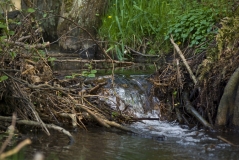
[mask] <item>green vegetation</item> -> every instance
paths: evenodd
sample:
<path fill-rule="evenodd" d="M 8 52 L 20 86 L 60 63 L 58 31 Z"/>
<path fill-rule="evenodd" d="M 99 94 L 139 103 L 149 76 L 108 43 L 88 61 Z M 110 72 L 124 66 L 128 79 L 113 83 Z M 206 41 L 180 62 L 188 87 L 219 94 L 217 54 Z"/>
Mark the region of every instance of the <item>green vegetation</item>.
<path fill-rule="evenodd" d="M 2 76 L 0 76 L 0 82 L 2 82 L 8 79 L 8 76 L 4 75 Z"/>
<path fill-rule="evenodd" d="M 92 65 L 90 64 L 92 63 L 84 65 L 88 67 L 88 69 L 81 72 L 81 74 L 75 73 L 71 73 L 73 74 L 69 76 L 65 76 L 65 78 L 71 79 L 75 79 L 73 78 L 80 76 L 86 77 L 93 78 L 97 75 L 95 75 L 97 72 L 97 70 L 93 69 Z"/>
<path fill-rule="evenodd" d="M 210 41 L 214 37 L 217 30 L 216 26 L 221 18 L 232 13 L 232 2 L 224 0 L 203 0 L 199 1 L 195 0 L 184 0 L 180 1 L 176 0 L 149 1 L 139 0 L 129 1 L 123 0 L 110 0 L 109 8 L 108 11 L 103 19 L 103 24 L 99 32 L 101 38 L 109 41 L 108 51 L 114 52 L 120 60 L 124 60 L 125 56 L 125 47 L 126 45 L 139 51 L 145 54 L 159 54 L 165 52 L 169 52 L 171 48 L 169 37 L 172 35 L 178 44 L 187 45 L 191 47 L 201 46 L 204 47 L 203 43 Z"/>
<path fill-rule="evenodd" d="M 221 28 L 219 30 L 216 38 L 218 46 L 218 49 L 220 53 L 218 56 L 218 60 L 220 58 L 223 51 L 224 50 L 226 50 L 226 52 L 229 52 L 235 49 L 235 40 L 238 40 L 239 38 L 238 27 L 239 29 L 239 17 L 225 17 L 221 22 Z"/>
<path fill-rule="evenodd" d="M 95 77 L 95 75 L 97 72 L 97 70 L 93 69 L 92 64 L 91 66 L 91 62 L 90 64 L 86 64 L 86 65 L 88 68 L 88 70 L 84 71 L 82 71 L 82 76 L 87 77 L 91 77 L 91 78 Z"/>
<path fill-rule="evenodd" d="M 193 10 L 182 16 L 178 16 L 177 19 L 178 19 L 176 23 L 169 27 L 169 29 L 166 37 L 167 41 L 172 34 L 174 39 L 179 45 L 180 43 L 184 43 L 188 41 L 191 47 L 194 46 L 198 45 L 211 39 L 215 34 L 216 28 L 214 31 L 213 27 L 215 22 L 216 22 L 215 18 L 216 16 L 214 11 L 209 9 L 200 9 L 202 8 Z"/>

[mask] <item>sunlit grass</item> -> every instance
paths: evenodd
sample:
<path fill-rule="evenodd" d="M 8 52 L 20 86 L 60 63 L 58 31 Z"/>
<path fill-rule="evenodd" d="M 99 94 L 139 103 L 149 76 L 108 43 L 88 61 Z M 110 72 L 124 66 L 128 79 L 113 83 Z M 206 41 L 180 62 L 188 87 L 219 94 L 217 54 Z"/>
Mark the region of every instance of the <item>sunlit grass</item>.
<path fill-rule="evenodd" d="M 177 19 L 182 15 L 182 16 L 186 14 L 195 9 L 202 8 L 207 9 L 215 9 L 215 11 L 223 13 L 227 12 L 230 5 L 227 1 L 223 0 L 201 0 L 200 4 L 197 0 L 156 0 L 152 1 L 138 0 L 130 1 L 132 0 L 110 0 L 109 9 L 107 13 L 103 19 L 103 24 L 99 31 L 100 38 L 107 40 L 109 44 L 108 48 L 117 55 L 120 60 L 124 60 L 125 57 L 124 52 L 124 47 L 127 45 L 146 54 L 157 54 L 162 53 L 161 51 L 167 52 L 171 47 L 167 47 L 170 41 L 165 41 L 168 31 L 173 24 L 178 23 Z"/>

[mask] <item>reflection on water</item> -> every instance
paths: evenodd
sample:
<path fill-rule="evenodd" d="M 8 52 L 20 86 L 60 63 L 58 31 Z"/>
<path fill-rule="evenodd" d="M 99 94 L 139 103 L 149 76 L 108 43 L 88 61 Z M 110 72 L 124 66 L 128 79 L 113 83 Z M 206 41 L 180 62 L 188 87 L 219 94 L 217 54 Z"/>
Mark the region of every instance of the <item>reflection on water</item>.
<path fill-rule="evenodd" d="M 88 131 L 78 131 L 77 133 L 73 133 L 76 141 L 70 148 L 65 148 L 68 142 L 67 137 L 61 134 L 56 132 L 55 131 L 51 137 L 46 136 L 44 133 L 38 134 L 37 140 L 35 136 L 32 145 L 25 150 L 26 159 L 32 159 L 35 152 L 42 152 L 46 157 L 46 159 L 61 159 L 84 160 L 142 160 L 149 160 L 160 159 L 164 160 L 179 159 L 223 159 L 237 159 L 237 153 L 239 153 L 239 149 L 228 145 L 216 139 L 214 135 L 209 136 L 202 131 L 190 131 L 186 129 L 175 128 L 182 130 L 175 134 L 176 130 L 171 132 L 169 131 L 164 133 L 168 135 L 166 141 L 159 141 L 153 138 L 152 137 L 156 134 L 155 131 L 146 135 L 144 130 L 140 135 L 136 135 L 128 134 L 117 131 L 102 130 L 102 128 L 93 128 Z M 175 126 L 173 123 L 171 127 Z"/>

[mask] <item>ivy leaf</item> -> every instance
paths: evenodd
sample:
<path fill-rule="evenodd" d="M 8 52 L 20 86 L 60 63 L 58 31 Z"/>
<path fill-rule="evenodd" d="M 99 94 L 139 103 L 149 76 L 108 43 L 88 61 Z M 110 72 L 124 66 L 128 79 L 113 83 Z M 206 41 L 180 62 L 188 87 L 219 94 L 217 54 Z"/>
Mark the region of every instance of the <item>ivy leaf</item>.
<path fill-rule="evenodd" d="M 73 77 L 71 76 L 65 76 L 66 79 L 71 79 Z"/>
<path fill-rule="evenodd" d="M 27 11 L 27 12 L 32 13 L 36 12 L 34 11 L 36 10 L 32 8 L 28 8 Z"/>
<path fill-rule="evenodd" d="M 43 18 L 46 18 L 47 17 L 47 13 L 44 13 Z"/>
<path fill-rule="evenodd" d="M 97 70 L 92 70 L 89 72 L 93 74 L 97 73 Z"/>
<path fill-rule="evenodd" d="M 88 77 L 94 78 L 95 76 L 95 74 L 88 74 Z"/>
<path fill-rule="evenodd" d="M 8 76 L 4 75 L 0 77 L 0 82 L 2 82 L 8 79 Z"/>
<path fill-rule="evenodd" d="M 52 62 L 57 59 L 53 57 L 51 57 L 47 59 L 49 60 L 48 61 Z"/>
<path fill-rule="evenodd" d="M 0 23 L 0 28 L 7 28 L 7 25 Z"/>

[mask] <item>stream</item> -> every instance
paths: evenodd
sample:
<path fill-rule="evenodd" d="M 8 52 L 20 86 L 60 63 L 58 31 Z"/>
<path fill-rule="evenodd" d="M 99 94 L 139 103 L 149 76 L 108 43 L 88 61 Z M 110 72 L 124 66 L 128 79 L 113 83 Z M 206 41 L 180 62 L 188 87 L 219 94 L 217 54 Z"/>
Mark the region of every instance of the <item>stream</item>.
<path fill-rule="evenodd" d="M 88 131 L 80 129 L 77 130 L 69 129 L 75 139 L 75 143 L 69 147 L 67 144 L 69 143 L 69 139 L 61 133 L 51 130 L 51 137 L 48 136 L 44 133 L 39 131 L 28 133 L 23 136 L 32 138 L 33 143 L 25 148 L 19 155 L 21 157 L 25 157 L 22 159 L 32 159 L 36 153 L 41 152 L 45 157 L 45 159 L 55 159 L 90 160 L 153 160 L 157 159 L 166 160 L 179 159 L 177 160 L 194 159 L 213 159 L 220 160 L 238 159 L 239 147 L 233 147 L 217 138 L 217 136 L 221 136 L 236 144 L 239 144 L 239 140 L 238 133 L 225 133 L 209 132 L 195 128 L 190 128 L 186 126 L 177 124 L 176 122 L 170 122 L 154 120 L 144 120 L 141 122 L 137 122 L 129 126 L 133 130 L 138 134 L 127 133 L 114 129 L 109 130 L 101 127 L 88 127 Z M 108 78 L 109 84 L 104 87 L 108 89 L 109 103 L 114 108 L 118 108 L 123 111 L 134 114 L 138 117 L 143 117 L 158 118 L 160 114 L 155 105 L 161 101 L 154 97 L 150 100 L 148 96 L 151 86 L 147 80 L 148 76 L 136 75 L 129 76 L 117 75 L 115 78 L 115 84 L 114 88 L 110 88 L 111 79 Z M 120 98 L 120 105 L 116 107 L 114 102 L 116 99 L 113 93 L 117 93 Z M 123 101 L 131 106 L 126 109 L 123 104 Z M 106 95 L 102 91 L 101 95 Z"/>

